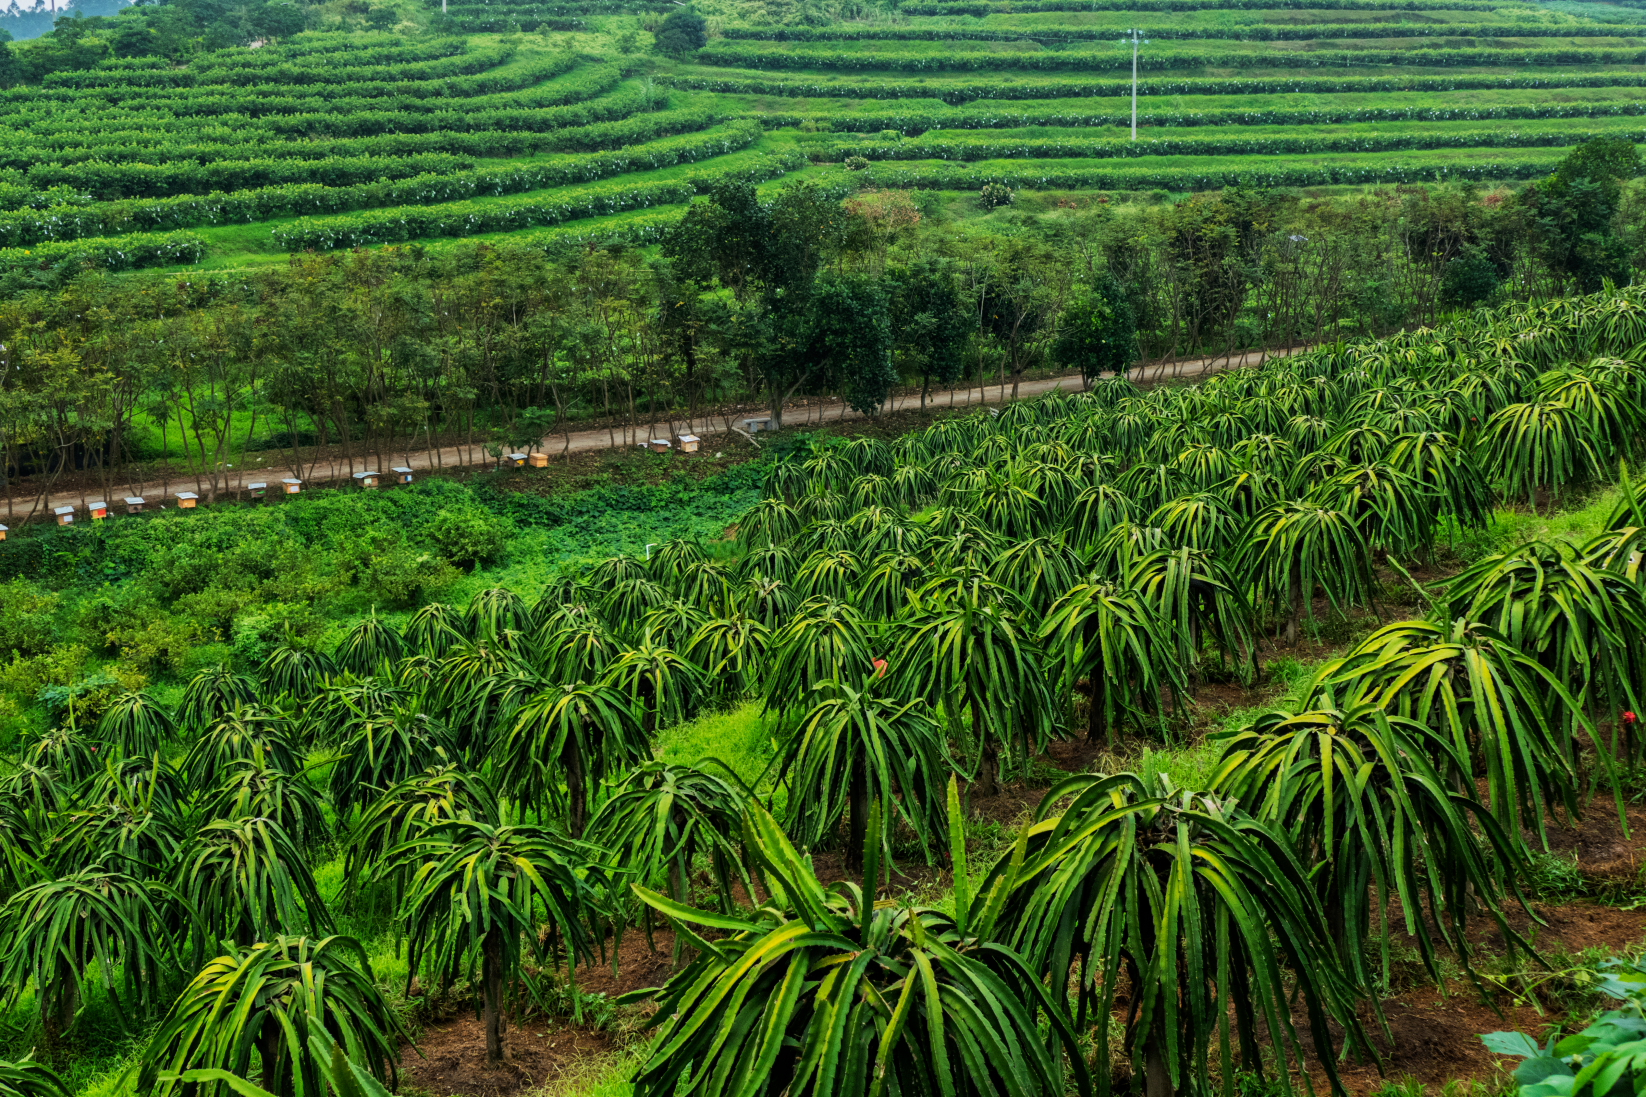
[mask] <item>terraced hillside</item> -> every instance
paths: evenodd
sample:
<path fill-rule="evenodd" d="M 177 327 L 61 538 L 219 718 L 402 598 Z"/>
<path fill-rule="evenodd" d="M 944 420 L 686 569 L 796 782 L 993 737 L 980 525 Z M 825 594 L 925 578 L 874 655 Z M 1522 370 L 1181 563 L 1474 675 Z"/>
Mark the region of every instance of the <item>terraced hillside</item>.
<path fill-rule="evenodd" d="M 1646 10 L 1565 0 L 1306 0 L 1309 6 L 1254 6 L 1258 0 L 1067 0 L 912 2 L 858 21 L 787 25 L 750 23 L 752 7 L 714 15 L 707 47 L 677 60 L 646 52 L 649 27 L 669 5 L 595 0 L 555 4 L 449 4 L 448 37 L 304 33 L 272 47 L 209 52 L 180 67 L 157 57 L 115 60 L 0 93 L 0 279 L 23 285 L 91 258 L 112 269 L 184 263 L 236 266 L 297 251 L 541 230 L 575 221 L 572 232 L 648 240 L 692 197 L 728 175 L 766 182 L 798 174 L 842 190 L 861 185 L 970 191 L 988 183 L 1057 190 L 1205 189 L 1237 184 L 1299 186 L 1529 178 L 1546 173 L 1566 148 L 1596 136 L 1641 137 L 1646 106 Z M 1138 25 L 1148 39 L 1139 59 L 1138 141 L 1130 140 L 1132 52 L 1120 35 Z"/>
<path fill-rule="evenodd" d="M 1599 135 L 1639 136 L 1646 93 L 1646 13 L 1613 5 L 1499 3 L 1494 0 L 1366 0 L 1263 6 L 1240 0 L 1033 0 L 1017 3 L 910 3 L 889 24 L 771 28 L 734 25 L 666 79 L 676 88 L 708 91 L 755 114 L 817 159 L 865 158 L 867 179 L 878 185 L 970 189 L 990 181 L 1030 187 L 1199 189 L 1237 183 L 1283 185 L 1426 181 L 1445 178 L 1520 179 L 1544 173 L 1562 148 Z M 1119 39 L 1132 26 L 1149 38 L 1139 58 L 1138 141 L 1129 140 L 1132 50 Z"/>
<path fill-rule="evenodd" d="M 802 162 L 792 148 L 780 158 L 760 152 L 760 125 L 712 104 L 689 102 L 620 63 L 483 36 L 433 38 L 308 34 L 279 46 L 211 52 L 180 68 L 157 58 L 113 61 L 0 93 L 0 277 L 36 279 L 41 269 L 72 269 L 88 257 L 112 269 L 201 261 L 211 256 L 330 247 L 536 228 L 580 217 L 682 202 L 729 174 L 764 181 Z"/>

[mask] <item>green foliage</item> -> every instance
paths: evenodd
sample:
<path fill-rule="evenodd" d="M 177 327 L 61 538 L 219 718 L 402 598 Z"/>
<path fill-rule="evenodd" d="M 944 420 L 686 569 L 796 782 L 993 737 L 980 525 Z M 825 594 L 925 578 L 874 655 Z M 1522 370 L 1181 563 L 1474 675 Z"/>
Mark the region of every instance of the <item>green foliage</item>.
<path fill-rule="evenodd" d="M 564 782 L 569 829 L 574 837 L 582 837 L 588 821 L 588 805 L 603 781 L 641 760 L 650 745 L 638 712 L 621 691 L 607 684 L 579 684 L 547 688 L 525 702 L 509 730 L 500 736 L 493 753 L 499 784 L 525 804 L 539 804 L 557 793 Z"/>
<path fill-rule="evenodd" d="M 463 510 L 448 508 L 437 512 L 429 526 L 428 535 L 437 548 L 453 562 L 471 569 L 477 565 L 491 560 L 501 552 L 506 541 L 507 528 L 497 517 L 477 508 Z"/>
<path fill-rule="evenodd" d="M 1364 703 L 1343 711 L 1279 712 L 1263 716 L 1225 744 L 1213 788 L 1289 837 L 1300 854 L 1320 862 L 1315 885 L 1343 962 L 1362 986 L 1379 985 L 1365 966 L 1369 947 L 1380 942 L 1383 958 L 1382 985 L 1388 982 L 1390 928 L 1383 896 L 1398 895 L 1403 911 L 1429 910 L 1431 917 L 1407 916 L 1405 926 L 1436 982 L 1442 979 L 1432 924 L 1445 948 L 1468 965 L 1472 951 L 1466 924 L 1471 909 L 1485 909 L 1510 947 L 1528 947 L 1509 926 L 1500 905 L 1526 867 L 1523 853 L 1475 797 L 1456 791 L 1471 781 L 1470 758 L 1439 730 Z"/>
<path fill-rule="evenodd" d="M 734 772 L 716 773 L 705 766 L 673 765 L 654 761 L 640 765 L 615 785 L 594 816 L 589 829 L 591 841 L 612 854 L 612 862 L 636 883 L 652 888 L 665 876 L 668 897 L 683 904 L 690 899 L 688 884 L 694 865 L 706 854 L 722 913 L 735 910 L 731 888 L 740 879 L 748 886 L 741 868 L 741 818 L 748 796 Z"/>
<path fill-rule="evenodd" d="M 33 1060 L 32 1055 L 18 1061 L 0 1063 L 0 1097 L 69 1097 L 70 1091 L 50 1068 Z"/>
<path fill-rule="evenodd" d="M 84 982 L 95 977 L 112 996 L 118 988 L 128 1006 L 142 1011 L 156 1004 L 170 986 L 190 924 L 175 892 L 163 885 L 96 868 L 32 884 L 13 894 L 0 914 L 9 941 L 0 964 L 0 978 L 14 995 L 32 982 L 37 991 L 36 1006 L 49 1042 L 62 1036 L 72 1025 L 84 995 Z"/>
<path fill-rule="evenodd" d="M 781 776 L 788 788 L 789 830 L 802 845 L 815 848 L 830 843 L 843 817 L 848 823 L 847 866 L 857 869 L 872 811 L 878 810 L 882 818 L 900 820 L 914 835 L 928 861 L 941 826 L 941 772 L 950 767 L 942 729 L 922 699 L 907 701 L 887 696 L 873 680 L 860 688 L 840 682 L 822 682 L 817 689 L 819 698 L 789 735 L 779 764 Z M 890 864 L 892 835 L 889 828 L 880 837 L 885 844 L 881 853 Z"/>
<path fill-rule="evenodd" d="M 658 51 L 667 54 L 683 54 L 698 51 L 707 44 L 707 20 L 688 5 L 671 11 L 662 21 L 655 35 L 655 44 Z"/>
<path fill-rule="evenodd" d="M 1400 622 L 1376 631 L 1342 657 L 1323 664 L 1301 691 L 1311 707 L 1352 708 L 1364 702 L 1429 728 L 1450 741 L 1457 756 L 1470 759 L 1470 773 L 1485 773 L 1487 802 L 1504 833 L 1514 838 L 1534 832 L 1546 847 L 1545 820 L 1558 806 L 1574 814 L 1579 794 L 1573 737 L 1588 734 L 1603 767 L 1610 768 L 1609 754 L 1570 693 L 1555 676 L 1493 629 L 1459 619 L 1448 627 L 1422 622 Z"/>
<path fill-rule="evenodd" d="M 1290 1091 L 1288 1068 L 1304 1056 L 1292 1019 L 1300 1013 L 1316 1046 L 1329 1046 L 1328 1024 L 1341 1025 L 1348 1045 L 1369 1051 L 1356 1010 L 1359 989 L 1341 964 L 1307 871 L 1284 834 L 1209 793 L 1180 792 L 1159 778 L 1152 789 L 1132 774 L 1070 777 L 1047 793 L 1019 851 L 992 868 L 983 890 L 1002 885 L 1009 894 L 1001 918 L 1006 938 L 1036 970 L 1050 971 L 1053 995 L 1066 996 L 1076 974 L 1082 1018 L 1113 1015 L 1120 986 L 1132 987 L 1125 1038 L 1135 1075 L 1172 1091 L 1211 1092 L 1214 1063 L 1222 1075 L 1224 1092 L 1232 1092 L 1236 1065 L 1262 1075 L 1266 1067 L 1261 1037 L 1270 1035 L 1280 1083 Z M 1332 1055 L 1317 1060 L 1336 1093 L 1343 1092 Z M 1097 1062 L 1109 1062 L 1109 1026 L 1099 1024 Z M 1108 1072 L 1098 1071 L 1098 1093 L 1109 1090 Z M 1073 797 L 1057 816 L 1047 816 L 1068 797 Z"/>
<path fill-rule="evenodd" d="M 1106 273 L 1095 279 L 1083 298 L 1069 306 L 1059 319 L 1057 340 L 1052 351 L 1060 362 L 1079 371 L 1089 384 L 1103 373 L 1122 375 L 1137 356 L 1137 327 L 1134 309 L 1124 289 L 1113 275 Z"/>
<path fill-rule="evenodd" d="M 1087 697 L 1087 737 L 1090 742 L 1112 742 L 1115 733 L 1127 725 L 1144 728 L 1158 715 L 1162 690 L 1175 697 L 1187 693 L 1185 670 L 1179 663 L 1169 624 L 1139 592 L 1110 583 L 1088 581 L 1074 586 L 1051 607 L 1040 632 L 1063 696 L 1079 691 Z"/>
<path fill-rule="evenodd" d="M 659 999 L 653 1050 L 634 1078 L 637 1094 L 924 1093 L 953 1097 L 987 1094 L 1090 1093 L 1090 1083 L 1068 1019 L 1047 996 L 1031 966 L 989 938 L 999 899 L 953 914 L 899 902 L 876 903 L 873 892 L 850 882 L 825 888 L 771 816 L 755 806 L 745 820 L 745 840 L 771 899 L 746 916 L 704 913 L 636 886 L 636 892 L 701 951 L 659 991 L 638 992 Z M 881 837 L 878 818 L 865 835 L 870 880 L 876 880 Z M 957 797 L 951 793 L 951 820 L 960 827 Z M 694 926 L 716 931 L 711 943 Z M 1072 1063 L 1072 1077 L 1064 1076 L 1063 1056 Z"/>
<path fill-rule="evenodd" d="M 1520 1097 L 1591 1097 L 1629 1091 L 1646 1068 L 1646 1023 L 1643 1019 L 1643 1005 L 1646 1001 L 1646 975 L 1638 961 L 1612 959 L 1601 964 L 1599 970 L 1590 975 L 1600 991 L 1623 1002 L 1623 1007 L 1605 1011 L 1583 1030 L 1563 1036 L 1557 1031 L 1544 1046 L 1525 1033 L 1502 1031 L 1480 1037 L 1489 1052 L 1524 1059 L 1512 1074 Z"/>
<path fill-rule="evenodd" d="M 141 1055 L 137 1086 L 143 1094 L 236 1092 L 214 1073 L 190 1081 L 178 1075 L 192 1071 L 222 1071 L 244 1078 L 250 1074 L 254 1055 L 261 1061 L 261 1080 L 279 1097 L 316 1097 L 328 1093 L 330 1057 L 313 1053 L 315 1040 L 336 1044 L 354 1067 L 377 1080 L 392 1079 L 406 1030 L 376 984 L 366 949 L 355 939 L 342 936 L 318 938 L 277 936 L 267 941 L 233 950 L 206 963 L 181 994 Z"/>
<path fill-rule="evenodd" d="M 464 818 L 433 823 L 408 842 L 389 852 L 381 871 L 401 875 L 408 881 L 402 911 L 410 977 L 421 970 L 441 988 L 478 972 L 485 1012 L 489 1064 L 497 1064 L 503 1057 L 501 1014 L 506 984 L 522 979 L 535 988 L 534 978 L 524 966 L 526 952 L 541 966 L 563 953 L 574 964 L 591 959 L 600 901 L 594 890 L 593 848 L 561 837 L 550 828 L 523 824 L 493 825 Z"/>
<path fill-rule="evenodd" d="M 177 880 L 180 893 L 205 933 L 204 940 L 266 941 L 287 930 L 305 927 L 322 932 L 331 930 L 331 915 L 315 883 L 308 860 L 279 824 L 264 817 L 216 819 L 204 825 L 178 865 Z"/>

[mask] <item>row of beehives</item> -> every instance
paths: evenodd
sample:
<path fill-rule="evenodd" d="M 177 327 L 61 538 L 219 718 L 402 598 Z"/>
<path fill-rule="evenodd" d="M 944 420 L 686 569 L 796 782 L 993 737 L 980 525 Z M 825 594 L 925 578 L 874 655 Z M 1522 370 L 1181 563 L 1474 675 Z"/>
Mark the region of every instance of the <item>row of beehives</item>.
<path fill-rule="evenodd" d="M 256 482 L 245 485 L 244 489 L 252 500 L 265 499 L 272 488 L 277 489 L 276 494 L 293 495 L 301 493 L 303 481 L 295 478 L 285 478 L 272 485 L 267 482 Z M 122 500 L 126 514 L 139 514 L 151 505 L 164 510 L 164 504 L 155 502 L 143 496 L 127 496 Z M 65 505 L 52 509 L 56 525 L 66 526 L 74 523 L 80 509 L 72 505 Z M 103 500 L 86 504 L 86 515 L 93 521 L 105 520 L 111 513 L 111 505 Z M 362 488 L 377 488 L 382 480 L 382 474 L 375 471 L 353 473 L 352 479 Z M 199 504 L 199 496 L 196 492 L 182 491 L 173 494 L 178 509 L 193 509 Z M 405 484 L 413 482 L 413 470 L 409 467 L 399 466 L 391 469 L 394 482 Z M 8 531 L 8 526 L 0 525 L 0 540 L 4 540 Z"/>
<path fill-rule="evenodd" d="M 676 450 L 689 454 L 698 452 L 701 439 L 693 434 L 677 434 L 672 441 L 667 438 L 656 438 L 646 442 L 636 443 L 637 448 L 653 452 L 666 453 Z M 520 468 L 528 466 L 538 468 L 548 467 L 549 455 L 543 451 L 531 453 L 512 453 L 504 455 L 502 460 L 506 467 Z"/>

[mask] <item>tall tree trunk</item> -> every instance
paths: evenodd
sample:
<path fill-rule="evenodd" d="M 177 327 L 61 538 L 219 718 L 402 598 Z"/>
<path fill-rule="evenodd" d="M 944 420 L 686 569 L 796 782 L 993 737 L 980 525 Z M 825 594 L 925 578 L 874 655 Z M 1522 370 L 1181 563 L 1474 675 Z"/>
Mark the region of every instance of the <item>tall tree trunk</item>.
<path fill-rule="evenodd" d="M 1290 583 L 1289 599 L 1290 609 L 1285 631 L 1285 638 L 1288 646 L 1294 646 L 1298 640 L 1300 620 L 1303 612 L 1305 596 L 1300 578 L 1295 571 Z"/>
<path fill-rule="evenodd" d="M 869 812 L 866 768 L 860 764 L 854 771 L 850 782 L 848 810 L 849 816 L 847 848 L 845 854 L 845 865 L 848 872 L 861 873 L 864 866 L 864 851 L 867 834 L 867 819 Z M 873 885 L 870 881 L 864 881 L 865 889 Z"/>
<path fill-rule="evenodd" d="M 1090 687 L 1087 735 L 1088 743 L 1096 744 L 1105 740 L 1109 732 L 1103 701 L 1106 685 L 1103 679 L 1101 667 L 1095 668 L 1088 680 Z"/>
<path fill-rule="evenodd" d="M 64 963 L 59 961 L 57 987 L 50 993 L 44 1012 L 44 1043 L 49 1048 L 54 1048 L 65 1043 L 65 1039 L 73 1024 L 78 1006 L 78 984 L 75 978 L 75 972 Z"/>
<path fill-rule="evenodd" d="M 973 733 L 979 749 L 979 776 L 977 784 L 977 796 L 984 798 L 993 797 L 999 793 L 999 755 L 998 744 L 986 735 L 980 707 L 975 702 L 972 706 L 972 715 Z"/>
<path fill-rule="evenodd" d="M 261 1084 L 263 1088 L 284 1097 L 288 1094 L 291 1088 L 278 1074 L 279 1055 L 282 1033 L 279 1026 L 271 1019 L 266 1019 L 258 1036 L 257 1043 L 261 1065 Z"/>
<path fill-rule="evenodd" d="M 567 759 L 567 779 L 569 802 L 569 828 L 573 838 L 581 839 L 585 829 L 587 814 L 587 790 L 580 744 L 574 735 L 570 741 L 570 748 Z"/>
<path fill-rule="evenodd" d="M 497 1067 L 504 1061 L 503 1036 L 505 1025 L 502 1013 L 504 992 L 502 927 L 494 926 L 488 933 L 483 944 L 482 991 L 483 995 L 488 1067 Z"/>
<path fill-rule="evenodd" d="M 1166 1043 L 1163 1020 L 1163 1010 L 1157 1010 L 1151 1030 L 1147 1036 L 1144 1052 L 1145 1064 L 1145 1097 L 1173 1097 L 1174 1091 L 1166 1058 Z"/>

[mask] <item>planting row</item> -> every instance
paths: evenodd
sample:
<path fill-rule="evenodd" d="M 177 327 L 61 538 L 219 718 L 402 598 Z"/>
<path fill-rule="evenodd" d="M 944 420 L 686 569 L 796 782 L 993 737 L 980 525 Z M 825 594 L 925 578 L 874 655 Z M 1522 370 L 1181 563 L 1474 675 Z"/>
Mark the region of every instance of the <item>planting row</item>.
<path fill-rule="evenodd" d="M 114 271 L 199 262 L 205 253 L 205 242 L 199 236 L 188 233 L 140 233 L 122 236 L 43 245 L 26 249 L 10 248 L 0 249 L 0 289 L 12 289 L 16 278 L 44 281 L 30 276 L 51 272 L 69 272 L 90 265 L 109 271 Z"/>
<path fill-rule="evenodd" d="M 274 229 L 275 243 L 288 250 L 323 250 L 397 242 L 427 237 L 466 236 L 552 225 L 574 219 L 683 202 L 724 182 L 767 180 L 802 166 L 805 160 L 796 153 L 777 156 L 747 153 L 729 157 L 723 165 L 709 166 L 675 180 L 608 184 L 563 189 L 547 195 L 488 202 L 457 202 L 434 206 L 410 206 L 374 210 L 346 216 L 304 219 Z"/>
<path fill-rule="evenodd" d="M 105 165 L 120 163 L 165 164 L 186 160 L 204 164 L 241 158 L 252 143 L 268 159 L 317 160 L 335 157 L 400 156 L 437 153 L 477 156 L 507 156 L 559 151 L 591 151 L 617 147 L 702 128 L 724 119 L 721 113 L 699 108 L 640 114 L 614 122 L 536 132 L 515 129 L 475 132 L 392 133 L 358 138 L 326 138 L 295 140 L 253 123 L 238 132 L 214 126 L 212 135 L 194 143 L 183 143 L 168 135 L 149 135 L 118 131 L 107 136 L 126 139 L 103 147 L 54 147 L 25 144 L 0 146 L 0 168 L 16 169 L 32 179 L 37 171 L 48 175 L 54 167 L 96 161 Z"/>
<path fill-rule="evenodd" d="M 964 166 L 937 161 L 875 164 L 861 172 L 868 186 L 949 190 L 976 190 L 991 183 L 1017 188 L 1132 190 L 1159 189 L 1182 191 L 1236 187 L 1274 187 L 1431 182 L 1447 179 L 1488 181 L 1532 178 L 1549 173 L 1559 160 L 1560 150 L 1489 150 L 1473 156 L 1415 156 L 1396 158 L 1383 154 L 1338 154 L 1302 162 L 1290 156 L 1267 160 L 1226 157 L 1207 158 L 1159 156 L 1146 165 L 1119 166 L 1112 162 L 1006 160 Z"/>
<path fill-rule="evenodd" d="M 1554 65 L 1646 65 L 1646 48 L 1573 46 L 1561 48 L 1529 45 L 1523 48 L 1497 48 L 1245 51 L 1145 51 L 1138 64 L 1147 71 L 1180 68 L 1308 68 L 1359 65 L 1400 65 L 1423 67 Z M 1035 51 L 959 51 L 955 49 L 851 51 L 753 46 L 716 42 L 696 53 L 698 63 L 748 68 L 925 71 L 1097 70 L 1130 70 L 1132 52 L 1114 47 L 1100 51 L 1055 50 Z"/>
<path fill-rule="evenodd" d="M 1618 137 L 1633 141 L 1646 140 L 1646 127 L 1631 119 L 1623 124 L 1597 127 L 1556 123 L 1536 128 L 1506 129 L 1502 127 L 1407 130 L 1399 129 L 1298 134 L 1246 133 L 1237 128 L 1210 133 L 1168 134 L 1150 132 L 1136 142 L 1118 134 L 1106 137 L 1001 137 L 944 130 L 931 132 L 915 141 L 881 140 L 833 143 L 811 154 L 813 160 L 836 162 L 854 156 L 872 160 L 948 160 L 967 161 L 1044 158 L 1131 158 L 1170 155 L 1313 155 L 1323 153 L 1400 151 L 1446 148 L 1516 148 L 1572 146 L 1597 137 Z"/>
<path fill-rule="evenodd" d="M 1333 124 L 1360 121 L 1450 121 L 1633 116 L 1646 113 L 1646 95 L 1552 103 L 1538 97 L 1496 102 L 1472 100 L 1466 97 L 1438 102 L 1426 94 L 1390 94 L 1346 97 L 1344 102 L 1304 106 L 1231 106 L 1236 100 L 1208 96 L 1205 105 L 1180 98 L 1170 107 L 1145 100 L 1137 113 L 1140 124 L 1168 126 Z M 1037 126 L 1079 127 L 1129 124 L 1131 113 L 1125 104 L 1106 99 L 1093 101 L 1061 100 L 1044 103 L 978 103 L 950 110 L 924 108 L 868 112 L 760 114 L 768 126 L 826 123 L 834 131 L 867 133 L 895 130 L 911 135 L 938 128 L 980 129 Z"/>
<path fill-rule="evenodd" d="M 1146 37 L 1174 40 L 1197 39 L 1256 41 L 1306 41 L 1352 39 L 1440 37 L 1449 38 L 1646 38 L 1646 24 L 1502 23 L 1355 23 L 1216 26 L 1203 27 L 1174 25 L 1139 28 Z M 1108 42 L 1116 38 L 1114 27 L 1014 27 L 900 26 L 841 26 L 815 27 L 729 26 L 720 31 L 724 39 L 737 40 L 812 43 L 855 41 L 969 41 Z"/>
<path fill-rule="evenodd" d="M 328 110 L 325 103 L 292 100 L 285 105 L 254 101 L 240 106 L 302 106 L 305 113 L 265 113 L 255 118 L 257 127 L 288 136 L 362 136 L 376 134 L 479 131 L 493 129 L 527 129 L 540 132 L 623 118 L 640 111 L 659 108 L 667 102 L 667 90 L 636 84 L 608 95 L 551 106 L 536 106 L 537 100 L 559 101 L 563 93 L 549 85 L 513 96 L 479 98 L 463 101 L 445 100 L 435 104 L 419 104 L 421 109 L 387 109 L 392 103 L 368 100 L 335 103 Z M 111 127 L 139 126 L 161 132 L 161 127 L 181 133 L 192 132 L 186 121 L 146 112 L 111 112 L 101 115 L 87 113 L 77 125 L 95 127 L 100 116 Z M 207 125 L 236 122 L 247 116 L 231 110 L 222 114 L 203 109 L 198 117 L 212 120 Z M 37 132 L 33 116 L 2 116 L 9 129 L 24 128 L 32 135 Z M 60 115 L 54 115 L 60 124 L 57 136 L 70 134 Z M 618 82 L 615 72 L 600 73 L 601 81 Z M 590 84 L 579 90 L 598 90 L 598 84 Z"/>
<path fill-rule="evenodd" d="M 1528 4 L 1501 3 L 1496 0 L 1327 0 L 999 0 L 995 3 L 988 0 L 913 0 L 898 7 L 901 14 L 913 16 L 979 16 L 1039 12 L 1091 12 L 1114 11 L 1151 12 L 1183 12 L 1217 10 L 1331 10 L 1354 11 L 1510 11 L 1532 13 L 1547 10 Z"/>
<path fill-rule="evenodd" d="M 40 109 L 48 104 L 52 110 L 164 109 L 179 113 L 202 113 L 288 111 L 296 109 L 336 110 L 341 100 L 448 100 L 529 89 L 570 69 L 577 59 L 564 55 L 513 64 L 472 75 L 431 80 L 401 80 L 394 68 L 357 69 L 348 80 L 307 84 L 265 83 L 242 85 L 213 84 L 194 87 L 98 87 L 65 89 L 26 87 L 0 92 L 0 116 Z M 286 105 L 287 101 L 312 104 L 306 107 Z"/>
<path fill-rule="evenodd" d="M 809 98 L 884 99 L 935 98 L 956 104 L 982 99 L 997 100 L 1130 96 L 1134 86 L 1129 78 L 1094 79 L 1086 76 L 931 80 L 917 79 L 829 77 L 705 69 L 666 74 L 658 79 L 676 88 L 724 93 Z M 1607 71 L 1580 71 L 1403 75 L 1398 73 L 1374 76 L 1343 75 L 1250 77 L 1236 78 L 1150 75 L 1137 89 L 1142 96 L 1379 92 L 1628 87 L 1646 86 L 1646 72 L 1618 69 Z"/>
<path fill-rule="evenodd" d="M 376 180 L 348 186 L 288 185 L 143 201 L 110 202 L 0 212 L 0 248 L 124 233 L 248 223 L 287 217 L 416 204 L 445 203 L 479 197 L 515 194 L 608 178 L 617 175 L 694 163 L 747 148 L 761 133 L 759 125 L 745 121 L 720 128 L 589 155 L 551 158 L 523 166 L 422 175 L 397 181 Z"/>
<path fill-rule="evenodd" d="M 377 63 L 351 64 L 329 60 L 321 63 L 225 68 L 146 70 L 90 69 L 65 71 L 49 75 L 43 82 L 44 87 L 76 89 L 106 88 L 122 90 L 208 86 L 335 84 L 380 79 L 387 65 Z M 513 48 L 501 47 L 467 52 L 431 61 L 396 63 L 391 67 L 397 78 L 407 81 L 428 81 L 475 75 L 504 64 L 513 56 Z"/>

